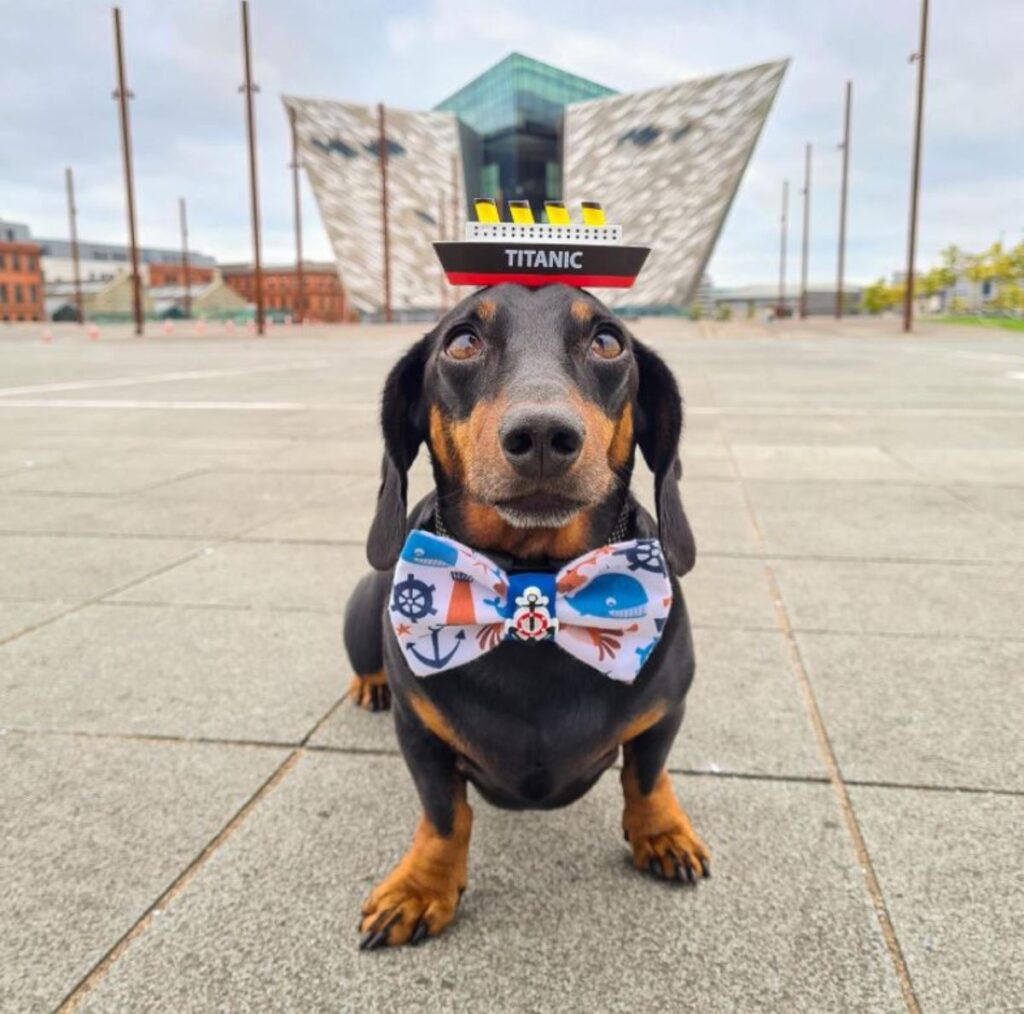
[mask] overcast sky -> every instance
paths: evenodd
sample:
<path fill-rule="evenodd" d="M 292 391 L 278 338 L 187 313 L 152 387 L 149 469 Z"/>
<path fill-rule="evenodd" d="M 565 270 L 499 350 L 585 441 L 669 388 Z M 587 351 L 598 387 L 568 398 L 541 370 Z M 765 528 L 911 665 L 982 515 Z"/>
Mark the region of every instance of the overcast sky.
<path fill-rule="evenodd" d="M 775 277 L 781 179 L 791 178 L 794 200 L 801 184 L 804 142 L 815 145 L 811 281 L 834 279 L 841 106 L 846 78 L 855 86 L 848 261 L 850 279 L 867 281 L 898 268 L 904 260 L 914 69 L 907 59 L 917 43 L 918 0 L 649 0 L 552 3 L 548 0 L 252 0 L 260 172 L 267 261 L 292 257 L 287 125 L 280 99 L 282 92 L 426 109 L 514 49 L 626 92 L 780 57 L 793 60 L 709 267 L 716 285 L 767 282 Z M 192 245 L 223 260 L 250 258 L 242 103 L 239 10 L 234 0 L 123 0 L 135 151 L 140 243 L 177 246 L 177 196 L 188 199 Z M 27 222 L 38 236 L 66 235 L 63 167 L 75 168 L 82 238 L 123 243 L 126 235 L 118 144 L 110 6 L 91 0 L 0 0 L 0 216 Z M 920 250 L 926 264 L 949 242 L 976 249 L 1000 237 L 1015 243 L 1024 236 L 1024 133 L 1019 116 L 1024 89 L 1024 0 L 933 0 Z M 308 254 L 326 258 L 330 251 L 311 197 L 305 196 Z M 799 214 L 791 216 L 791 280 L 796 284 Z"/>

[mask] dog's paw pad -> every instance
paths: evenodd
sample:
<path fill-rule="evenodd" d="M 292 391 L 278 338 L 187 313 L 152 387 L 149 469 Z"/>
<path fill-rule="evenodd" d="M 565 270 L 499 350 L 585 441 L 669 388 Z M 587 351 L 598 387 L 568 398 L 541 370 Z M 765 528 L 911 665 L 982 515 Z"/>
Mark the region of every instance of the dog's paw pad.
<path fill-rule="evenodd" d="M 416 885 L 407 880 L 394 883 L 386 881 L 372 893 L 362 909 L 360 949 L 369 950 L 387 946 L 399 946 L 407 943 L 415 945 L 430 937 L 438 935 L 453 919 L 461 893 L 458 889 L 441 891 Z"/>
<path fill-rule="evenodd" d="M 698 879 L 710 877 L 710 855 L 705 845 L 693 834 L 684 828 L 676 828 L 662 832 L 638 835 L 632 838 L 627 835 L 633 854 L 634 867 L 661 879 L 694 886 Z"/>
<path fill-rule="evenodd" d="M 346 695 L 359 707 L 374 712 L 391 709 L 391 692 L 387 682 L 386 674 L 382 670 L 369 675 L 353 677 Z"/>

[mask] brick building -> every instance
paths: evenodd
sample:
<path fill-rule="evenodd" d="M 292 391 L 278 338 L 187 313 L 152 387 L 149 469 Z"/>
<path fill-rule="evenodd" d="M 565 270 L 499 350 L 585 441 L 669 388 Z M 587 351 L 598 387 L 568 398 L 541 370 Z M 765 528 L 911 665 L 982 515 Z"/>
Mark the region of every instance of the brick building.
<path fill-rule="evenodd" d="M 304 296 L 299 306 L 296 266 L 271 266 L 262 268 L 264 304 L 267 311 L 279 311 L 291 314 L 293 318 L 327 322 L 338 322 L 349 319 L 346 295 L 334 263 L 305 262 L 303 266 Z M 254 268 L 248 264 L 229 264 L 219 266 L 225 282 L 249 302 L 256 303 Z"/>
<path fill-rule="evenodd" d="M 0 233 L 0 321 L 40 321 L 45 319 L 45 295 L 44 282 L 40 259 L 40 246 L 33 242 L 15 239 L 12 231 L 10 240 L 7 233 Z"/>
<path fill-rule="evenodd" d="M 148 264 L 148 285 L 155 288 L 170 286 L 184 286 L 185 273 L 181 264 L 153 263 Z M 189 282 L 190 286 L 201 287 L 208 285 L 213 281 L 215 274 L 214 266 L 196 265 L 190 263 L 188 271 Z"/>

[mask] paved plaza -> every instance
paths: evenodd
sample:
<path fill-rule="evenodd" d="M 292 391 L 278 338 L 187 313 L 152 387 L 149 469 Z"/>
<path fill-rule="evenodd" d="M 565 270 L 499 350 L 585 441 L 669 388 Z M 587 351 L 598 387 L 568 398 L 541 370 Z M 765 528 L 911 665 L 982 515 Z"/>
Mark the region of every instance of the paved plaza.
<path fill-rule="evenodd" d="M 360 574 L 380 463 L 376 405 L 384 374 L 418 326 L 278 328 L 263 339 L 213 328 L 201 339 L 182 327 L 139 340 L 108 326 L 94 342 L 75 327 L 0 326 L 0 1012 L 70 1009 L 93 1012 L 322 1011 L 1007 1011 L 1024 1009 L 1022 839 L 1024 828 L 1024 623 L 1024 335 L 926 324 L 910 339 L 893 322 L 692 324 L 660 319 L 636 325 L 677 371 L 687 399 L 683 495 L 699 544 L 698 568 L 682 582 L 694 622 L 698 673 L 670 766 L 684 804 L 714 854 L 714 878 L 689 892 L 634 873 L 621 834 L 619 781 L 611 774 L 572 808 L 542 814 L 497 812 L 477 797 L 469 888 L 450 931 L 417 949 L 359 952 L 358 905 L 405 849 L 418 811 L 388 716 L 363 713 L 341 698 L 351 676 L 341 646 L 341 612 Z M 412 493 L 428 489 L 428 469 L 417 462 Z"/>

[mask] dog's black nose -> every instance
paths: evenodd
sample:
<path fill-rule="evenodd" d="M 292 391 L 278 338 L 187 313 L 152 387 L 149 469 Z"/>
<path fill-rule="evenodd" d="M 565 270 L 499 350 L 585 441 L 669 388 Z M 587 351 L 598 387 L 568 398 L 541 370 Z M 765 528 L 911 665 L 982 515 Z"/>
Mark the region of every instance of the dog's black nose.
<path fill-rule="evenodd" d="M 556 477 L 566 472 L 578 457 L 583 446 L 584 432 L 582 422 L 573 412 L 557 406 L 552 407 L 523 406 L 511 409 L 505 414 L 500 427 L 500 441 L 506 459 L 519 474 L 532 478 L 549 478 Z"/>

